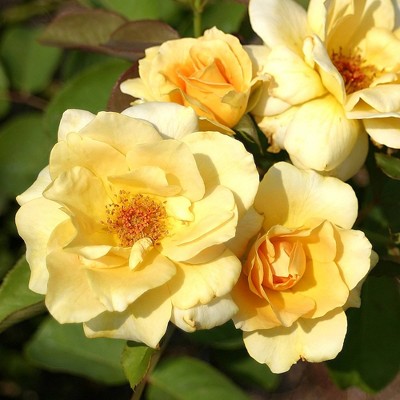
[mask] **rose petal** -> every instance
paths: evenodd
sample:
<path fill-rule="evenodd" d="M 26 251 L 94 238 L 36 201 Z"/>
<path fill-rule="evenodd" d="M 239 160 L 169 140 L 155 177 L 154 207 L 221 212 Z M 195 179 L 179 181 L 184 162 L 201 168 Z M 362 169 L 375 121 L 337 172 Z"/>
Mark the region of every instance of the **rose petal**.
<path fill-rule="evenodd" d="M 172 312 L 171 321 L 178 327 L 187 332 L 193 332 L 202 329 L 212 329 L 213 327 L 221 325 L 228 321 L 236 313 L 237 307 L 234 303 L 229 295 L 226 296 L 218 297 L 206 304 L 196 306 L 190 309 L 184 310 L 174 307 Z"/>
<path fill-rule="evenodd" d="M 301 358 L 311 362 L 319 362 L 335 358 L 337 354 L 341 351 L 347 329 L 347 321 L 344 312 L 340 309 L 331 312 L 324 317 L 316 319 L 302 319 L 289 328 L 283 327 L 278 327 L 266 330 L 259 330 L 252 332 L 244 332 L 244 342 L 251 357 L 260 363 L 266 363 L 273 373 L 282 373 L 287 371 Z"/>
<path fill-rule="evenodd" d="M 302 46 L 302 40 L 308 34 L 307 20 L 307 16 L 304 8 L 294 1 L 290 0 L 252 0 L 249 5 L 249 13 L 251 24 L 253 29 L 261 38 L 267 46 L 272 47 L 280 45 L 285 45 L 294 49 L 300 50 Z"/>
<path fill-rule="evenodd" d="M 38 198 L 24 204 L 18 211 L 16 215 L 16 223 L 19 235 L 23 238 L 27 246 L 26 257 L 31 270 L 31 273 L 29 285 L 30 289 L 38 293 L 45 294 L 47 290 L 48 273 L 46 265 L 46 256 L 51 251 L 67 244 L 72 240 L 76 233 L 68 215 L 60 209 L 60 205 L 52 201 L 42 198 Z M 60 229 L 56 230 L 59 225 Z M 55 229 L 57 233 L 55 237 Z"/>
<path fill-rule="evenodd" d="M 355 230 L 345 230 L 337 228 L 335 231 L 338 236 L 337 241 L 337 246 L 338 252 L 336 262 L 339 268 L 341 275 L 349 289 L 351 290 L 362 280 L 377 261 L 371 253 L 371 244 L 365 236 L 363 232 Z"/>
<path fill-rule="evenodd" d="M 249 288 L 247 278 L 243 273 L 232 291 L 232 298 L 238 307 L 238 311 L 234 317 L 232 318 L 235 324 L 236 328 L 246 331 L 252 331 L 262 329 L 269 329 L 273 327 L 281 325 L 281 321 L 276 316 L 269 303 L 266 299 L 260 297 L 253 293 Z"/>
<path fill-rule="evenodd" d="M 224 243 L 234 236 L 237 224 L 237 214 L 232 193 L 227 189 L 221 186 L 217 186 L 210 194 L 200 201 L 193 203 L 191 211 L 195 217 L 194 221 L 179 225 L 177 224 L 172 234 L 162 239 L 162 253 L 174 261 L 187 261 L 194 257 L 207 248 L 216 245 Z"/>
<path fill-rule="evenodd" d="M 122 339 L 145 343 L 147 346 L 156 348 L 159 342 L 164 335 L 166 331 L 171 314 L 171 303 L 169 297 L 169 293 L 165 286 L 161 286 L 144 294 L 132 304 L 124 312 L 105 312 L 92 319 L 84 324 L 84 329 L 86 336 L 93 338 L 98 337 L 106 337 Z"/>
<path fill-rule="evenodd" d="M 296 159 L 303 165 L 318 171 L 329 171 L 339 166 L 348 156 L 352 150 L 361 132 L 362 126 L 358 121 L 347 119 L 342 106 L 331 96 L 327 96 L 309 102 L 301 106 L 296 113 L 289 126 L 284 141 L 284 146 L 292 159 Z"/>
<path fill-rule="evenodd" d="M 239 141 L 224 135 L 214 132 L 198 132 L 184 137 L 184 142 L 188 144 L 194 155 L 200 172 L 206 185 L 206 189 L 210 190 L 215 186 L 222 185 L 228 188 L 234 193 L 240 217 L 252 204 L 258 187 L 259 176 L 252 155 L 246 151 L 244 147 Z"/>
<path fill-rule="evenodd" d="M 147 252 L 142 263 L 132 270 L 127 265 L 122 267 L 112 268 L 91 268 L 87 264 L 86 274 L 91 290 L 108 311 L 123 311 L 143 294 L 152 289 L 160 286 L 170 280 L 175 274 L 176 270 L 174 264 L 154 250 L 150 252 Z"/>
<path fill-rule="evenodd" d="M 86 276 L 84 268 L 79 259 L 78 255 L 59 250 L 51 253 L 47 256 L 47 267 L 49 271 L 49 276 L 47 288 L 46 305 L 52 315 L 61 323 L 82 322 L 87 321 L 105 311 L 105 307 L 98 299 L 91 289 Z"/>
<path fill-rule="evenodd" d="M 170 289 L 172 302 L 174 306 L 180 309 L 188 309 L 200 304 L 208 304 L 213 298 L 223 296 L 230 292 L 239 277 L 241 266 L 240 262 L 232 252 L 226 249 L 220 256 L 206 263 L 200 264 L 194 264 L 176 263 L 176 274 L 172 280 L 168 283 Z"/>
<path fill-rule="evenodd" d="M 49 186 L 51 182 L 51 178 L 49 172 L 49 167 L 47 166 L 41 170 L 36 180 L 26 191 L 19 195 L 16 199 L 19 205 L 23 206 L 22 205 L 30 201 L 41 197 L 44 190 Z"/>
<path fill-rule="evenodd" d="M 302 171 L 287 163 L 280 162 L 273 165 L 264 177 L 260 184 L 260 188 L 255 201 L 255 207 L 257 211 L 264 215 L 264 225 L 265 231 L 275 225 L 282 225 L 292 228 L 302 227 L 310 220 L 317 218 L 326 219 L 335 224 L 344 228 L 351 228 L 357 216 L 357 199 L 351 187 L 335 178 L 323 177 L 313 171 Z"/>
<path fill-rule="evenodd" d="M 184 107 L 174 103 L 147 102 L 149 103 L 139 104 L 122 111 L 122 114 L 127 115 L 131 117 L 138 118 L 151 122 L 164 137 L 176 139 L 181 139 L 188 134 L 198 130 L 198 120 L 196 115 L 192 108 L 188 107 Z"/>
<path fill-rule="evenodd" d="M 190 149 L 186 144 L 176 140 L 164 140 L 157 143 L 137 145 L 134 150 L 130 151 L 127 155 L 128 166 L 133 170 L 143 167 L 150 166 L 155 166 L 161 169 L 168 179 L 169 184 L 180 187 L 181 189 L 180 195 L 185 196 L 193 201 L 200 200 L 204 195 L 205 188 L 202 175 L 196 163 L 196 161 Z"/>

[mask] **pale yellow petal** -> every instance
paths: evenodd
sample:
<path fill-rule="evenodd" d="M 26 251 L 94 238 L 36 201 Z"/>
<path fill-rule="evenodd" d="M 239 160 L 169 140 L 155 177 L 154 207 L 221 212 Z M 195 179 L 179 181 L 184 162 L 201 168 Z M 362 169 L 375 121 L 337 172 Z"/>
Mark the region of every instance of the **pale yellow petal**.
<path fill-rule="evenodd" d="M 319 74 L 312 68 L 305 63 L 302 57 L 292 50 L 284 46 L 279 46 L 272 49 L 264 65 L 264 71 L 272 76 L 272 80 L 269 86 L 269 94 L 274 97 L 278 98 L 289 104 L 293 105 L 300 104 L 322 95 L 327 91 L 322 84 Z"/>
<path fill-rule="evenodd" d="M 263 218 L 252 206 L 239 220 L 236 230 L 236 235 L 225 244 L 237 257 L 241 258 L 244 254 L 247 248 L 250 239 L 256 236 L 262 226 Z"/>
<path fill-rule="evenodd" d="M 63 251 L 54 251 L 47 256 L 47 265 L 49 272 L 49 276 L 45 303 L 51 314 L 61 323 L 84 322 L 93 318 L 106 310 L 105 306 L 101 303 L 91 289 L 85 273 L 85 269 L 81 263 L 78 255 L 76 254 Z"/>
<path fill-rule="evenodd" d="M 141 144 L 134 147 L 136 148 L 127 154 L 127 159 L 130 169 L 134 171 L 140 167 L 155 166 L 161 169 L 166 176 L 169 184 L 180 187 L 182 191 L 178 194 L 188 198 L 193 201 L 200 200 L 204 195 L 205 188 L 202 175 L 196 163 L 196 161 L 190 149 L 186 144 L 176 140 L 164 140 L 160 142 L 151 144 Z"/>
<path fill-rule="evenodd" d="M 346 105 L 346 110 L 351 112 L 356 105 L 363 102 L 376 112 L 376 117 L 379 117 L 381 113 L 400 112 L 400 102 L 399 85 L 395 84 L 387 84 L 385 85 L 379 85 L 375 87 L 362 90 L 351 94 L 348 99 Z"/>
<path fill-rule="evenodd" d="M 126 265 L 122 267 L 110 268 L 91 268 L 87 263 L 85 271 L 91 290 L 108 311 L 123 311 L 132 303 L 149 290 L 160 286 L 169 281 L 176 271 L 174 264 L 154 250 L 145 254 L 143 262 L 138 266 L 132 270 Z"/>
<path fill-rule="evenodd" d="M 171 303 L 169 297 L 169 292 L 165 286 L 161 286 L 145 293 L 123 312 L 105 312 L 92 319 L 84 324 L 84 329 L 86 336 L 93 338 L 98 337 L 107 337 L 128 340 L 145 343 L 149 347 L 156 348 L 159 342 L 165 334 L 171 314 Z"/>
<path fill-rule="evenodd" d="M 362 129 L 354 146 L 352 150 L 346 159 L 337 167 L 323 174 L 336 177 L 344 181 L 346 181 L 355 175 L 361 168 L 364 164 L 368 154 L 369 140 L 367 132 L 363 129 Z M 295 163 L 293 163 L 301 168 L 304 168 L 296 163 Z"/>
<path fill-rule="evenodd" d="M 230 292 L 239 277 L 241 266 L 239 259 L 229 250 L 225 250 L 222 254 L 215 259 L 206 263 L 198 264 L 176 263 L 176 275 L 167 283 L 170 289 L 172 302 L 175 307 L 182 309 L 188 309 L 200 304 L 208 304 L 213 298 L 223 296 Z"/>
<path fill-rule="evenodd" d="M 371 268 L 371 262 L 375 260 L 371 254 L 371 244 L 363 232 L 356 230 L 350 230 L 336 229 L 336 232 L 339 237 L 337 241 L 338 253 L 336 262 L 342 277 L 350 290 L 351 290 L 364 278 Z"/>
<path fill-rule="evenodd" d="M 288 327 L 295 323 L 300 318 L 304 315 L 312 313 L 316 308 L 316 300 L 307 294 L 306 292 L 304 296 L 302 293 L 296 293 L 292 290 L 280 291 L 266 289 L 266 294 L 272 309 L 281 324 Z"/>
<path fill-rule="evenodd" d="M 398 71 L 398 69 L 400 58 L 400 40 L 389 30 L 386 28 L 373 28 L 367 32 L 364 45 L 363 57 L 366 63 L 374 66 L 377 70 L 392 71 Z"/>
<path fill-rule="evenodd" d="M 221 186 L 217 186 L 210 194 L 200 201 L 193 203 L 191 210 L 194 216 L 194 222 L 189 221 L 180 225 L 177 223 L 172 234 L 161 240 L 162 249 L 162 253 L 174 261 L 188 261 L 209 247 L 224 243 L 231 239 L 235 234 L 238 218 L 234 203 L 233 194 L 227 189 Z"/>
<path fill-rule="evenodd" d="M 60 121 L 58 132 L 58 141 L 65 140 L 67 135 L 72 132 L 78 133 L 78 132 L 95 118 L 95 115 L 88 111 L 82 110 L 73 109 L 69 109 L 64 112 Z"/>
<path fill-rule="evenodd" d="M 46 258 L 48 253 L 52 250 L 63 246 L 69 243 L 73 238 L 75 234 L 75 230 L 71 225 L 69 216 L 59 208 L 61 205 L 41 197 L 25 203 L 18 211 L 16 215 L 16 224 L 19 234 L 25 242 L 26 246 L 26 258 L 31 269 L 31 273 L 29 285 L 30 289 L 38 293 L 45 294 L 47 290 L 48 272 L 46 265 Z M 57 237 L 52 240 L 52 236 L 57 226 L 60 226 Z"/>
<path fill-rule="evenodd" d="M 122 153 L 125 154 L 139 143 L 155 143 L 162 140 L 159 133 L 151 123 L 140 119 L 132 118 L 129 116 L 112 112 L 99 112 L 91 123 L 90 123 L 80 131 L 81 135 L 97 141 L 105 143 Z"/>
<path fill-rule="evenodd" d="M 337 253 L 337 246 L 336 239 L 335 235 L 336 231 L 335 227 L 330 222 L 325 220 L 310 232 L 310 235 L 305 238 L 301 240 L 303 248 L 306 252 L 307 258 L 313 260 L 313 261 L 330 262 L 335 260 Z"/>
<path fill-rule="evenodd" d="M 294 49 L 300 50 L 302 45 L 302 41 L 308 32 L 306 11 L 296 2 L 292 0 L 251 0 L 249 4 L 249 11 L 250 21 L 253 29 L 264 42 L 267 46 L 272 47 L 279 45 L 285 45 Z"/>
<path fill-rule="evenodd" d="M 153 194 L 159 196 L 173 196 L 181 192 L 181 188 L 177 185 L 171 185 L 168 181 L 167 175 L 162 168 L 155 166 L 143 166 L 134 169 L 132 172 L 122 175 L 109 177 L 108 180 L 112 185 L 112 189 L 113 195 L 117 194 L 121 191 L 127 191 L 132 194 L 140 193 Z"/>
<path fill-rule="evenodd" d="M 172 311 L 171 322 L 172 322 L 181 329 L 187 332 L 193 332 L 197 330 L 210 329 L 223 324 L 230 320 L 237 311 L 237 307 L 234 303 L 229 295 L 219 297 L 212 300 L 208 303 L 203 305 L 200 305 L 184 310 L 174 307 Z"/>
<path fill-rule="evenodd" d="M 131 79 L 127 79 L 120 84 L 120 88 L 121 92 L 129 95 L 135 98 L 142 99 L 146 99 L 150 101 L 157 100 L 153 98 L 152 93 L 144 82 L 141 78 L 135 78 Z"/>
<path fill-rule="evenodd" d="M 329 7 L 328 26 L 328 41 L 330 49 L 339 49 L 340 45 L 345 50 L 357 47 L 370 29 L 376 27 L 392 30 L 394 28 L 395 16 L 393 4 L 392 0 L 381 0 L 377 2 L 373 0 L 360 1 L 346 0 L 334 3 L 336 7 Z"/>
<path fill-rule="evenodd" d="M 373 140 L 378 143 L 387 146 L 391 148 L 400 149 L 400 113 L 397 117 L 379 118 L 372 118 L 364 119 L 363 122 L 366 130 Z"/>
<path fill-rule="evenodd" d="M 339 72 L 332 62 L 325 45 L 318 36 L 314 35 L 305 40 L 303 49 L 305 54 L 306 59 L 312 60 L 318 66 L 318 70 L 323 84 L 327 89 L 336 99 L 340 104 L 344 103 L 346 96 L 345 88 L 343 79 Z"/>
<path fill-rule="evenodd" d="M 283 327 L 278 327 L 270 329 L 244 333 L 244 343 L 251 357 L 260 363 L 266 363 L 273 373 L 282 373 L 288 371 L 292 365 L 296 363 L 299 359 L 303 359 L 313 362 L 319 362 L 335 358 L 337 354 L 341 351 L 347 329 L 347 322 L 346 317 L 343 311 L 340 309 L 331 312 L 324 317 L 317 319 L 302 319 L 289 328 Z"/>
<path fill-rule="evenodd" d="M 187 143 L 195 156 L 198 167 L 206 185 L 206 190 L 211 190 L 218 185 L 222 185 L 228 188 L 234 193 L 236 203 L 240 216 L 252 205 L 258 186 L 259 179 L 257 170 L 252 156 L 239 141 L 230 137 L 214 132 L 197 132 L 184 138 L 185 143 Z"/>
<path fill-rule="evenodd" d="M 302 278 L 292 289 L 294 296 L 302 295 L 315 300 L 315 308 L 305 315 L 308 317 L 317 318 L 323 316 L 335 308 L 342 307 L 347 301 L 349 294 L 349 290 L 341 275 L 339 268 L 335 262 L 322 262 L 314 260 L 308 260 L 306 269 Z"/>
<path fill-rule="evenodd" d="M 34 199 L 42 197 L 43 191 L 49 186 L 51 182 L 51 178 L 49 172 L 49 166 L 44 167 L 39 173 L 37 178 L 33 184 L 26 190 L 22 194 L 18 195 L 16 199 L 19 205 L 21 206 L 26 203 Z"/>
<path fill-rule="evenodd" d="M 267 46 L 263 45 L 245 45 L 243 48 L 247 53 L 252 63 L 253 72 L 252 75 L 255 76 L 262 75 L 264 72 L 264 66 L 268 56 L 270 52 L 270 50 Z"/>
<path fill-rule="evenodd" d="M 246 331 L 251 331 L 263 329 L 269 329 L 281 325 L 281 321 L 276 316 L 272 308 L 267 300 L 258 296 L 252 292 L 249 288 L 247 277 L 243 274 L 242 274 L 232 291 L 232 298 L 238 307 L 238 311 L 232 318 L 236 328 Z"/>
<path fill-rule="evenodd" d="M 284 145 L 290 156 L 292 158 L 308 168 L 314 169 L 318 171 L 329 171 L 339 166 L 348 156 L 352 150 L 356 142 L 361 129 L 361 125 L 358 121 L 347 119 L 343 107 L 331 96 L 327 96 L 309 102 L 301 106 L 296 113 L 288 128 L 284 141 Z"/>
<path fill-rule="evenodd" d="M 97 176 L 102 177 L 109 175 L 116 175 L 128 172 L 128 168 L 126 164 L 125 157 L 117 150 L 111 146 L 103 142 L 91 139 L 91 138 L 79 135 L 75 133 L 70 133 L 65 140 L 56 144 L 53 148 L 50 155 L 50 176 L 54 179 L 64 172 L 76 166 L 84 167 L 91 171 Z"/>
<path fill-rule="evenodd" d="M 106 205 L 111 202 L 100 179 L 87 169 L 79 167 L 75 167 L 60 175 L 45 192 L 44 195 L 47 199 L 52 200 L 66 207 L 77 228 L 78 234 L 73 245 L 92 245 L 107 244 L 112 245 L 112 239 L 110 234 L 104 230 L 104 222 L 107 220 L 106 215 Z"/>
<path fill-rule="evenodd" d="M 181 139 L 188 134 L 198 130 L 198 118 L 192 108 L 183 106 L 173 103 L 148 102 L 143 104 L 138 104 L 123 111 L 122 114 L 127 115 L 131 117 L 138 118 L 148 121 L 154 125 L 161 134 L 163 136 L 167 138 Z"/>
<path fill-rule="evenodd" d="M 357 216 L 358 205 L 354 191 L 349 185 L 335 178 L 322 176 L 313 171 L 302 171 L 290 164 L 281 162 L 272 166 L 260 183 L 260 189 L 255 202 L 255 209 L 264 215 L 264 226 L 266 230 L 275 225 L 282 225 L 292 228 L 297 228 L 302 226 L 310 220 L 315 218 L 326 219 L 335 224 L 344 228 L 351 228 Z"/>

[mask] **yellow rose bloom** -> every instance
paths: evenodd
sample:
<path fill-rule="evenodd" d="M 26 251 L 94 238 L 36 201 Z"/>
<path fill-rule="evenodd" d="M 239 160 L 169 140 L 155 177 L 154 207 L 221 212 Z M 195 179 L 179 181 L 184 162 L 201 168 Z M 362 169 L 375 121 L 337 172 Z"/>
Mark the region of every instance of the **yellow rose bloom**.
<path fill-rule="evenodd" d="M 294 0 L 250 0 L 249 13 L 252 27 L 264 42 L 263 51 L 253 48 L 253 55 L 260 74 L 265 74 L 269 79 L 257 106 L 253 111 L 261 128 L 269 138 L 274 149 L 287 149 L 293 163 L 302 168 L 310 168 L 346 179 L 355 174 L 364 162 L 368 147 L 367 132 L 375 142 L 394 148 L 400 148 L 400 31 L 395 18 L 399 11 L 399 2 L 388 0 L 369 1 L 365 2 L 347 0 L 339 2 L 331 1 L 311 0 L 307 12 Z"/>
<path fill-rule="evenodd" d="M 237 224 L 252 204 L 258 187 L 258 175 L 252 157 L 238 141 L 216 132 L 197 132 L 199 120 L 192 109 L 169 103 L 147 103 L 129 108 L 122 113 L 102 112 L 96 115 L 80 110 L 69 110 L 64 113 L 59 127 L 58 140 L 51 152 L 49 163 L 32 186 L 17 199 L 21 207 L 16 216 L 17 229 L 27 245 L 27 259 L 31 269 L 30 287 L 33 291 L 44 294 L 47 308 L 60 323 L 84 323 L 85 334 L 90 337 L 104 336 L 139 341 L 155 348 L 163 335 L 170 319 L 185 330 L 213 327 L 228 320 L 236 310 L 229 294 L 240 273 L 241 267 L 239 260 L 225 244 L 235 235 Z"/>
<path fill-rule="evenodd" d="M 139 72 L 140 78 L 126 80 L 121 85 L 122 92 L 145 101 L 157 101 L 172 102 L 192 107 L 206 127 L 210 124 L 222 131 L 228 131 L 237 124 L 246 111 L 252 83 L 252 62 L 237 38 L 214 28 L 206 31 L 202 37 L 196 38 L 185 38 L 168 41 L 159 46 L 146 49 L 145 58 L 139 61 Z"/>
<path fill-rule="evenodd" d="M 316 362 L 334 358 L 342 348 L 347 328 L 347 322 L 344 309 L 351 306 L 359 306 L 360 300 L 359 294 L 361 283 L 370 269 L 377 261 L 376 255 L 371 249 L 371 244 L 362 232 L 351 229 L 357 215 L 357 199 L 351 187 L 336 178 L 322 176 L 314 171 L 299 170 L 293 165 L 281 162 L 274 165 L 263 178 L 253 207 L 263 216 L 262 228 L 249 251 L 240 279 L 231 294 L 239 309 L 238 313 L 233 317 L 236 327 L 243 330 L 245 345 L 250 355 L 260 363 L 266 363 L 274 373 L 284 372 L 300 359 Z"/>

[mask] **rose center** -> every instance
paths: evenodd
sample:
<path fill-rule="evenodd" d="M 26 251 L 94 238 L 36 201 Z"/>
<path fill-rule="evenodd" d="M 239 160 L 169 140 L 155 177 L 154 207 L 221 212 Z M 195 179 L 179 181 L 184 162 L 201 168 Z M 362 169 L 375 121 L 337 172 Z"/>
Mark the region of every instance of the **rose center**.
<path fill-rule="evenodd" d="M 270 250 L 267 256 L 269 267 L 269 279 L 265 280 L 265 285 L 270 288 L 276 290 L 286 290 L 294 286 L 301 278 L 305 270 L 305 256 L 303 248 L 300 242 L 286 242 L 288 241 L 278 239 L 274 244 L 273 242 L 274 250 Z"/>
<path fill-rule="evenodd" d="M 148 196 L 140 194 L 132 195 L 128 192 L 122 190 L 116 196 L 116 201 L 106 206 L 107 219 L 104 223 L 108 231 L 117 237 L 122 247 L 130 247 L 138 240 L 144 238 L 150 238 L 155 245 L 168 234 L 167 225 L 167 216 L 165 208 L 162 203 Z"/>
<path fill-rule="evenodd" d="M 368 87 L 376 76 L 377 70 L 375 66 L 366 64 L 360 55 L 356 53 L 347 55 L 343 53 L 341 47 L 338 52 L 333 51 L 331 57 L 333 63 L 341 75 L 344 81 L 346 93 L 350 94 Z"/>

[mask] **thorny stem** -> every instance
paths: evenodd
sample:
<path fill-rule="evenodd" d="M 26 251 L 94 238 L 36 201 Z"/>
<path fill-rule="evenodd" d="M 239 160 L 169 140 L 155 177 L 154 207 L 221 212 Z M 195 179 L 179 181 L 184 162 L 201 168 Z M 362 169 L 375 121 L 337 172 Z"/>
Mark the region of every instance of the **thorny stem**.
<path fill-rule="evenodd" d="M 161 356 L 165 350 L 172 336 L 175 329 L 174 325 L 169 325 L 169 326 L 165 335 L 161 346 L 159 351 L 155 353 L 153 357 L 151 358 L 150 365 L 148 369 L 146 374 L 138 385 L 135 388 L 131 400 L 140 400 L 143 392 L 148 381 L 149 377 L 156 366 Z"/>

